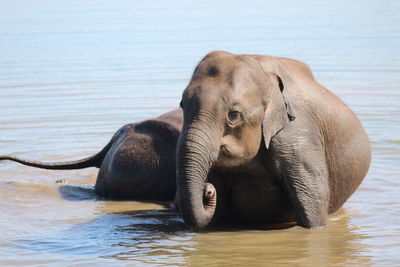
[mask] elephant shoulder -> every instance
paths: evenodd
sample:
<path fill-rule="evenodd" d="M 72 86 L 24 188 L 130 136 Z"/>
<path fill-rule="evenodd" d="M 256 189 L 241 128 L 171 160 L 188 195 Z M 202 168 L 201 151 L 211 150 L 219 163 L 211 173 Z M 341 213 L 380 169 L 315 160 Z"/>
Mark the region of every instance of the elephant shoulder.
<path fill-rule="evenodd" d="M 149 136 L 154 140 L 162 140 L 169 144 L 175 145 L 177 141 L 180 132 L 180 128 L 171 121 L 158 119 L 152 119 L 143 121 L 135 125 L 135 134 L 141 134 Z"/>
<path fill-rule="evenodd" d="M 135 123 L 128 123 L 119 128 L 114 134 L 112 138 L 112 142 L 113 144 L 118 143 L 118 140 L 122 140 L 128 136 L 134 133 L 135 129 Z"/>

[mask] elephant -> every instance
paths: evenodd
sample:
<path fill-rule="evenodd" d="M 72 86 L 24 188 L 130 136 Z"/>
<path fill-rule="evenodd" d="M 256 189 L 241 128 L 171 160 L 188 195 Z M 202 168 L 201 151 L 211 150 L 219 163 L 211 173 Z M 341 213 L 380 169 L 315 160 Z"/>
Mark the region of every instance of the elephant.
<path fill-rule="evenodd" d="M 369 138 L 355 113 L 340 99 L 316 81 L 309 66 L 298 60 L 272 56 L 247 54 L 237 55 L 223 51 L 213 51 L 206 55 L 196 67 L 189 83 L 183 93 L 181 103 L 184 119 L 176 150 L 177 188 L 179 206 L 185 223 L 193 229 L 200 229 L 229 222 L 248 225 L 291 222 L 308 229 L 320 229 L 326 226 L 328 215 L 337 212 L 362 182 L 368 171 L 371 159 L 371 150 Z"/>
<path fill-rule="evenodd" d="M 60 170 L 73 169 L 78 169 L 90 167 L 97 167 L 99 170 L 94 190 L 97 195 L 104 198 L 142 200 L 155 201 L 171 201 L 175 200 L 176 186 L 175 161 L 175 150 L 177 141 L 183 122 L 182 109 L 176 109 L 158 117 L 140 122 L 127 124 L 120 128 L 113 136 L 109 142 L 101 151 L 94 155 L 84 159 L 69 162 L 47 163 L 26 160 L 7 155 L 5 156 L 0 156 L 0 160 L 10 160 L 30 166 L 46 169 L 56 169 Z"/>

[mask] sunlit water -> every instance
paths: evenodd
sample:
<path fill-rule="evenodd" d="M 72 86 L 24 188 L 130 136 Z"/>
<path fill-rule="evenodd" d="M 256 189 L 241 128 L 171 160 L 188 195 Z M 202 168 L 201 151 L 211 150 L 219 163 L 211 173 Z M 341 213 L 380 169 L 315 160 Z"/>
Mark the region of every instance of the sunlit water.
<path fill-rule="evenodd" d="M 358 114 L 372 141 L 373 159 L 370 171 L 361 186 L 338 214 L 330 217 L 328 226 L 324 230 L 313 231 L 295 227 L 284 230 L 249 230 L 195 233 L 185 227 L 180 217 L 159 205 L 134 202 L 100 201 L 89 191 L 96 179 L 96 169 L 65 171 L 44 171 L 8 162 L 0 162 L 0 265 L 66 265 L 120 264 L 145 265 L 259 265 L 273 264 L 334 265 L 398 265 L 400 261 L 400 97 L 400 1 L 248 1 L 240 3 L 235 1 L 200 1 L 196 3 L 162 1 L 150 3 L 129 1 L 1 1 L 0 9 L 0 154 L 11 154 L 25 158 L 49 161 L 76 159 L 93 154 L 101 148 L 118 128 L 124 124 L 161 114 L 177 106 L 182 92 L 198 60 L 208 51 L 220 49 L 238 53 L 257 53 L 291 57 L 307 62 L 312 68 L 318 80 L 339 96 Z"/>

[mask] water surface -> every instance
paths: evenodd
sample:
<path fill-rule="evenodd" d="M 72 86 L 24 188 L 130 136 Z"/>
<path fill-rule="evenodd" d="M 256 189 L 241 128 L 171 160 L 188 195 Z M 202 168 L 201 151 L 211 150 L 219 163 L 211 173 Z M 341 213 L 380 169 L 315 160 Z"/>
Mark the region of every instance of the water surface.
<path fill-rule="evenodd" d="M 255 230 L 195 233 L 185 227 L 178 215 L 168 212 L 161 205 L 128 201 L 122 202 L 98 200 L 90 191 L 96 179 L 97 170 L 49 171 L 35 169 L 8 162 L 0 163 L 0 265 L 91 265 L 95 264 L 168 265 L 257 265 L 274 264 L 325 265 L 398 265 L 400 246 L 400 183 L 398 176 L 400 169 L 400 55 L 400 1 L 280 1 L 276 2 L 202 1 L 194 5 L 184 1 L 143 3 L 127 1 L 37 1 L 17 0 L 1 2 L 0 10 L 0 153 L 46 161 L 71 160 L 91 155 L 99 150 L 122 124 L 152 117 L 175 108 L 195 66 L 205 53 L 218 49 L 239 53 L 260 53 L 294 58 L 307 62 L 314 71 L 316 78 L 340 97 L 358 114 L 370 137 L 373 149 L 373 162 L 368 176 L 338 214 L 330 217 L 328 226 L 318 232 L 295 227 L 284 230 Z"/>

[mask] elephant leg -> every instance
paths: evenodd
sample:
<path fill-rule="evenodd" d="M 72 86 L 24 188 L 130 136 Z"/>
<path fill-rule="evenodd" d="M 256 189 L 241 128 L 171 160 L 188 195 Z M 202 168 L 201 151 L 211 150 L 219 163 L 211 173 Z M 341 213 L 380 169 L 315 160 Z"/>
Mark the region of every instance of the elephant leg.
<path fill-rule="evenodd" d="M 296 152 L 291 151 L 291 155 L 287 156 L 283 163 L 283 177 L 285 186 L 296 213 L 297 221 L 298 225 L 307 228 L 322 228 L 327 224 L 329 200 L 330 200 L 329 185 L 329 176 L 325 160 L 325 156 L 321 149 L 311 150 L 313 149 L 302 149 Z"/>

